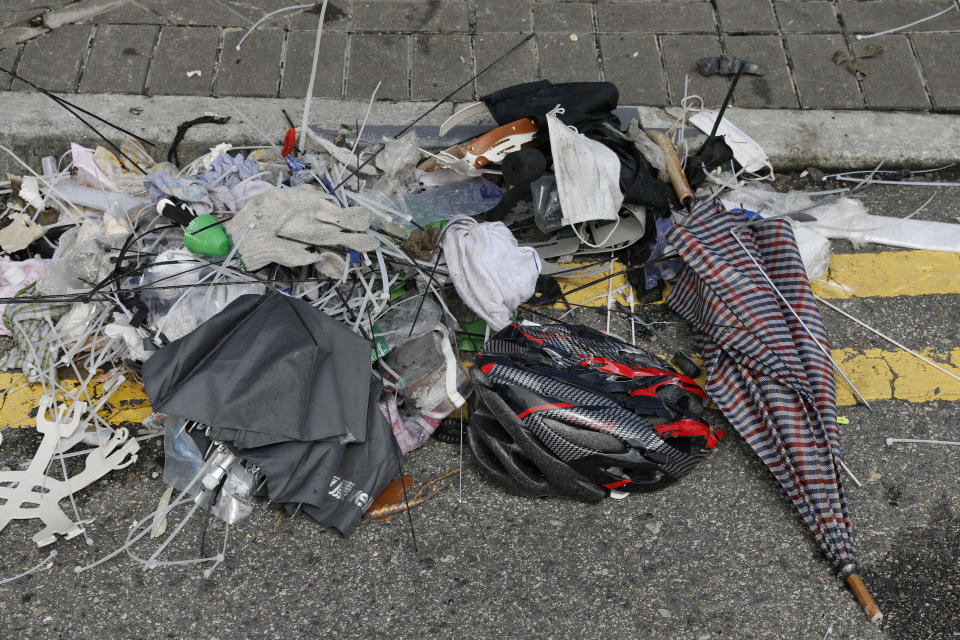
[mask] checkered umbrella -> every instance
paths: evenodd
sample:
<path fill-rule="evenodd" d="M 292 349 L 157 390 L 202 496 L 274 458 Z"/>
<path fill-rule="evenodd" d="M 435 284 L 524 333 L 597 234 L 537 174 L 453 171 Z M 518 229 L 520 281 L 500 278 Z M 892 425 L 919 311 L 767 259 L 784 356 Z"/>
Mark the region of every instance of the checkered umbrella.
<path fill-rule="evenodd" d="M 825 329 L 808 283 L 790 225 L 784 220 L 769 221 L 736 231 L 744 217 L 722 211 L 716 201 L 701 204 L 683 225 L 674 226 L 667 237 L 687 264 L 666 301 L 669 306 L 694 326 L 707 369 L 706 392 L 771 472 L 826 556 L 841 570 L 867 614 L 876 622 L 883 617 L 858 575 L 840 472 L 834 379 Z"/>

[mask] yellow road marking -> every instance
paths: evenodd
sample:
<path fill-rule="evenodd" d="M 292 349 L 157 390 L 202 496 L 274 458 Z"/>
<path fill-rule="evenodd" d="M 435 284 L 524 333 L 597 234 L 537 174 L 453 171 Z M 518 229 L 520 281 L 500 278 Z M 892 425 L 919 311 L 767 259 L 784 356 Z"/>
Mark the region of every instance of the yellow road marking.
<path fill-rule="evenodd" d="M 919 403 L 937 400 L 960 401 L 960 382 L 921 361 L 903 350 L 888 351 L 879 349 L 856 350 L 848 349 L 833 349 L 834 359 L 868 401 L 896 399 Z M 949 354 L 938 353 L 929 348 L 917 351 L 956 375 L 960 375 L 960 348 L 953 348 Z M 855 396 L 843 379 L 836 376 L 837 405 L 856 405 Z"/>
<path fill-rule="evenodd" d="M 867 401 L 898 399 L 918 403 L 936 400 L 960 401 L 960 382 L 948 376 L 900 349 L 888 351 L 877 349 L 858 350 L 846 348 L 832 350 L 833 357 Z M 929 348 L 917 352 L 960 377 L 960 348 L 953 348 L 949 354 L 938 353 Z M 837 404 L 841 406 L 855 405 L 857 401 L 851 389 L 840 376 L 835 375 Z M 702 374 L 695 380 L 701 388 L 705 387 L 706 372 L 702 361 L 696 353 L 691 358 L 702 368 Z M 671 361 L 669 356 L 660 354 L 664 359 Z"/>
<path fill-rule="evenodd" d="M 570 305 L 584 305 L 601 308 L 605 308 L 608 293 L 610 288 L 610 280 L 605 280 L 574 293 L 567 293 L 580 286 L 599 279 L 610 272 L 609 263 L 607 269 L 603 272 L 590 276 L 579 278 L 556 278 Z M 614 294 L 614 299 L 629 306 L 629 298 L 631 286 L 625 273 L 612 278 Z M 614 260 L 613 265 L 613 273 L 618 273 L 625 270 L 626 266 L 622 262 Z M 652 304 L 661 304 L 669 292 L 669 283 L 660 299 Z M 562 301 L 552 307 L 556 309 L 565 309 Z M 575 268 L 577 264 L 564 264 L 560 266 L 568 268 Z"/>
<path fill-rule="evenodd" d="M 960 293 L 960 254 L 920 250 L 912 251 L 850 254 L 835 254 L 830 257 L 830 267 L 827 275 L 811 284 L 814 292 L 821 297 L 829 299 L 842 299 L 854 297 L 886 297 Z"/>
<path fill-rule="evenodd" d="M 36 412 L 43 389 L 39 383 L 22 387 L 24 382 L 19 373 L 0 373 L 0 395 L 5 390 L 10 390 L 0 404 L 0 429 L 8 426 L 12 428 L 34 427 Z M 149 400 L 141 384 L 127 380 L 115 391 L 99 414 L 105 421 L 113 425 L 117 425 L 128 422 L 138 423 L 148 417 L 152 412 Z M 95 401 L 102 396 L 103 384 L 91 384 L 88 388 L 89 397 Z M 60 383 L 66 388 L 72 390 L 79 386 L 78 380 L 64 380 Z"/>

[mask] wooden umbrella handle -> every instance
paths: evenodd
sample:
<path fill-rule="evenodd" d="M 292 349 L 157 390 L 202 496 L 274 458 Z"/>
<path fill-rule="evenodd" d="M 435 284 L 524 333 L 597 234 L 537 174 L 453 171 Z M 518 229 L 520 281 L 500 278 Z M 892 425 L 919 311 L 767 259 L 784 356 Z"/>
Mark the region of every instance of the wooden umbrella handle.
<path fill-rule="evenodd" d="M 685 175 L 673 144 L 665 133 L 661 131 L 648 131 L 647 136 L 660 147 L 664 154 L 665 164 L 669 178 L 679 200 L 682 205 L 689 206 L 694 202 L 693 194 Z"/>
<path fill-rule="evenodd" d="M 871 622 L 875 623 L 879 623 L 883 620 L 883 615 L 874 599 L 857 572 L 848 576 L 846 579 L 848 585 Z"/>

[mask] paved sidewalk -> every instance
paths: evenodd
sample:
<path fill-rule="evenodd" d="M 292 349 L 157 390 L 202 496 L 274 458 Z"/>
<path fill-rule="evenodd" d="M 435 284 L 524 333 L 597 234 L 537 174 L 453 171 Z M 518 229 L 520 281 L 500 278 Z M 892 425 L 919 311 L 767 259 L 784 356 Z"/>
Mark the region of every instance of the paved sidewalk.
<path fill-rule="evenodd" d="M 906 24 L 948 7 L 960 0 L 642 0 L 619 2 L 563 2 L 555 0 L 334 0 L 329 4 L 315 96 L 366 100 L 380 81 L 379 100 L 434 100 L 443 96 L 533 30 L 537 37 L 457 96 L 458 101 L 521 81 L 544 77 L 555 81 L 607 79 L 619 84 L 622 103 L 645 105 L 677 104 L 683 94 L 684 77 L 689 77 L 689 92 L 716 106 L 721 100 L 729 81 L 721 77 L 703 78 L 693 69 L 696 58 L 727 53 L 758 61 L 768 70 L 764 78 L 745 77 L 735 101 L 741 107 L 960 111 L 960 77 L 955 68 L 956 51 L 960 50 L 960 9 L 898 33 L 858 42 L 855 36 Z M 236 50 L 236 44 L 249 27 L 266 12 L 292 4 L 296 0 L 134 0 L 81 23 L 64 26 L 0 51 L 0 66 L 14 66 L 20 74 L 49 89 L 63 92 L 165 95 L 299 97 L 306 92 L 318 13 L 317 7 L 266 22 Z M 68 5 L 70 0 L 5 0 L 0 21 L 0 44 L 17 29 L 39 26 L 46 8 Z M 871 43 L 884 46 L 882 55 L 861 60 L 868 74 L 860 80 L 833 59 L 835 51 L 860 56 Z M 0 89 L 26 90 L 26 86 L 3 77 Z"/>

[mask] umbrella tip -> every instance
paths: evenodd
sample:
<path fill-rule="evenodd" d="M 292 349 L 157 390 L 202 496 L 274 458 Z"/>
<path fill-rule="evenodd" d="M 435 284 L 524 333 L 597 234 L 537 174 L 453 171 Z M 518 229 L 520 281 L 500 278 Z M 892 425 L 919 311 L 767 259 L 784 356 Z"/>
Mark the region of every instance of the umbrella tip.
<path fill-rule="evenodd" d="M 877 604 L 860 577 L 858 573 L 853 573 L 845 578 L 848 585 L 860 604 L 863 610 L 872 623 L 879 624 L 883 619 L 883 615 Z"/>

